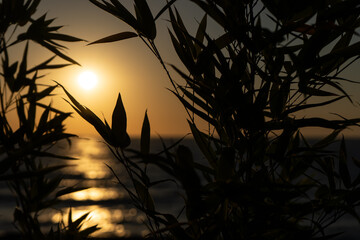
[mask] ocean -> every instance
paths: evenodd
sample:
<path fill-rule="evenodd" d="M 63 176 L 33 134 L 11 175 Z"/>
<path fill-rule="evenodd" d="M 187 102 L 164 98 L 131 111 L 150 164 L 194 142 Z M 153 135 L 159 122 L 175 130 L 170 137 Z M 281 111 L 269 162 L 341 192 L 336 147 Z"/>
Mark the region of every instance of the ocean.
<path fill-rule="evenodd" d="M 133 237 L 144 236 L 148 231 L 143 223 L 145 216 L 134 208 L 124 189 L 121 188 L 113 174 L 107 166 L 108 165 L 112 167 L 119 178 L 126 183 L 127 181 L 125 173 L 104 142 L 99 139 L 93 138 L 77 138 L 72 140 L 71 148 L 66 144 L 60 144 L 56 150 L 69 156 L 75 157 L 79 160 L 49 160 L 49 164 L 60 163 L 63 161 L 74 165 L 61 170 L 64 177 L 62 184 L 66 186 L 89 187 L 88 189 L 70 194 L 63 197 L 64 202 L 55 208 L 41 214 L 40 220 L 49 226 L 59 221 L 61 218 L 66 219 L 70 206 L 72 210 L 73 220 L 90 211 L 88 219 L 83 226 L 86 227 L 97 225 L 102 229 L 93 234 L 94 237 Z M 16 206 L 15 199 L 9 190 L 6 182 L 0 182 L 0 237 L 5 234 L 16 233 L 17 231 L 12 223 L 14 207 Z M 176 214 L 181 211 L 180 204 L 183 200 L 178 192 L 178 187 L 174 184 L 165 184 L 153 191 L 154 200 L 157 206 L 157 210 Z M 331 228 L 331 231 L 345 231 L 346 233 L 339 239 L 350 240 L 360 239 L 360 224 L 350 217 L 346 217 Z M 347 147 L 349 154 L 360 159 L 360 139 L 347 140 Z M 191 138 L 186 138 L 182 143 L 191 149 L 196 160 L 203 157 Z M 162 150 L 160 139 L 152 139 L 151 144 L 153 152 Z M 169 145 L 177 141 L 177 138 L 169 138 L 164 141 Z M 132 145 L 133 149 L 138 149 L 139 139 L 134 139 Z M 160 174 L 156 168 L 150 170 L 153 177 Z M 356 171 L 351 174 L 357 174 Z"/>

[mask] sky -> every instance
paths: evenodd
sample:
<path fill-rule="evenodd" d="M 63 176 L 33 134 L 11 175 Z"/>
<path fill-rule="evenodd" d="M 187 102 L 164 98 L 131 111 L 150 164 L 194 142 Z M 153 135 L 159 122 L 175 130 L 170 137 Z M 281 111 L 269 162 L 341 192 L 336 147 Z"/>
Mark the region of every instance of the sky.
<path fill-rule="evenodd" d="M 43 0 L 38 9 L 37 16 L 46 13 L 49 18 L 56 18 L 54 25 L 65 25 L 61 32 L 87 40 L 89 42 L 66 44 L 69 49 L 65 52 L 83 66 L 73 66 L 58 70 L 49 72 L 47 79 L 53 79 L 63 84 L 78 101 L 92 110 L 100 117 L 104 116 L 110 122 L 113 109 L 120 91 L 126 110 L 128 119 L 128 132 L 132 135 L 140 135 L 142 123 L 146 109 L 149 117 L 153 135 L 169 136 L 174 135 L 180 136 L 189 132 L 184 109 L 173 94 L 167 89 L 171 87 L 166 75 L 158 61 L 146 47 L 140 39 L 136 38 L 119 42 L 87 46 L 87 43 L 117 33 L 131 30 L 128 26 L 113 16 L 96 7 L 87 0 Z M 157 27 L 166 31 L 160 31 L 156 42 L 164 59 L 170 63 L 178 62 L 170 43 L 166 28 L 168 15 L 164 14 Z M 74 114 L 73 119 L 69 120 L 67 125 L 69 132 L 80 134 L 96 134 L 92 126 Z M 92 90 L 81 89 L 77 83 L 77 76 L 82 72 L 87 70 L 93 71 L 98 76 L 98 83 L 96 88 Z M 157 13 L 166 1 L 156 0 L 151 2 L 152 13 Z M 54 101 L 63 108 L 71 110 L 59 96 Z M 186 4 L 181 4 L 179 10 L 189 9 Z M 131 9 L 130 1 L 123 1 Z M 60 90 L 59 95 L 66 97 Z M 191 24 L 196 24 L 194 17 Z"/>
<path fill-rule="evenodd" d="M 87 0 L 42 0 L 35 18 L 46 13 L 48 18 L 56 18 L 53 25 L 65 25 L 61 32 L 87 40 L 88 42 L 65 44 L 69 49 L 65 52 L 71 57 L 81 64 L 81 67 L 75 65 L 59 70 L 49 71 L 44 81 L 48 83 L 55 80 L 63 84 L 78 101 L 92 110 L 100 117 L 104 117 L 110 122 L 112 113 L 118 94 L 121 93 L 128 117 L 128 131 L 132 136 L 140 134 L 145 111 L 147 110 L 153 135 L 170 136 L 181 136 L 190 132 L 186 119 L 186 115 L 183 107 L 177 99 L 167 88 L 171 88 L 170 83 L 160 64 L 139 38 L 135 38 L 119 42 L 86 46 L 88 43 L 113 34 L 131 30 L 128 26 L 113 16 L 96 7 Z M 166 62 L 181 66 L 171 45 L 167 30 L 168 22 L 168 15 L 164 13 L 157 23 L 158 35 L 156 41 L 162 55 Z M 317 114 L 324 115 L 335 112 L 343 115 L 348 118 L 360 116 L 358 106 L 360 87 L 353 85 L 347 88 L 354 99 L 354 104 L 344 101 L 327 108 L 316 109 Z M 177 7 L 190 31 L 197 26 L 203 15 L 199 9 L 187 1 L 179 0 Z M 67 121 L 68 132 L 84 135 L 93 135 L 97 132 L 78 115 L 74 114 L 72 119 Z M 85 71 L 92 71 L 97 75 L 98 81 L 97 87 L 91 90 L 86 90 L 80 87 L 77 81 L 78 75 Z M 29 55 L 33 57 L 34 63 L 39 62 L 52 55 L 40 48 L 32 43 Z M 65 95 L 62 91 L 58 91 L 58 96 L 54 96 L 54 105 L 68 111 L 72 111 L 71 107 L 62 99 Z M 151 0 L 148 1 L 154 15 L 164 6 L 165 0 Z M 347 76 L 354 80 L 359 77 L 359 63 L 347 72 Z M 132 9 L 132 0 L 120 1 Z M 311 129 L 306 129 L 309 134 L 319 133 Z M 357 135 L 359 131 L 350 131 L 350 135 Z M 65 62 L 59 58 L 58 62 Z M 175 79 L 180 78 L 174 74 Z"/>

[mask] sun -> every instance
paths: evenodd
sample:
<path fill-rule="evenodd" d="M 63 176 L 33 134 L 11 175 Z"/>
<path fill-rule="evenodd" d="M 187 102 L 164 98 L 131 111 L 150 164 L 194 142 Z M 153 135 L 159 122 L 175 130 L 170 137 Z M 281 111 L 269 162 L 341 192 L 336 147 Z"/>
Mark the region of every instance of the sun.
<path fill-rule="evenodd" d="M 85 90 L 91 90 L 95 88 L 98 82 L 98 78 L 96 74 L 94 72 L 90 71 L 85 71 L 81 73 L 78 76 L 77 80 L 80 87 Z"/>

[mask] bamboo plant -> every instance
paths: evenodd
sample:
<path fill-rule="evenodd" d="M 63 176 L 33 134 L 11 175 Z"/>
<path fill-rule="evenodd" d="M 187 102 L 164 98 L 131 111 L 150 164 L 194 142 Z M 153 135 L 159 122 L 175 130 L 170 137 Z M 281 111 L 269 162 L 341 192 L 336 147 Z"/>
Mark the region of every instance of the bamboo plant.
<path fill-rule="evenodd" d="M 49 233 L 44 230 L 43 224 L 38 217 L 46 210 L 54 207 L 61 201 L 59 197 L 82 189 L 70 186 L 66 187 L 61 187 L 62 176 L 60 170 L 70 166 L 68 163 L 54 164 L 52 159 L 65 160 L 74 160 L 75 158 L 62 154 L 58 155 L 50 151 L 61 141 L 69 141 L 76 135 L 66 132 L 64 122 L 71 114 L 55 108 L 51 105 L 52 95 L 57 86 L 53 81 L 52 85 L 40 83 L 40 79 L 44 78 L 43 72 L 62 68 L 72 64 L 79 64 L 63 52 L 64 46 L 59 42 L 76 42 L 84 40 L 57 32 L 62 26 L 53 25 L 54 19 L 50 19 L 45 15 L 38 18 L 33 17 L 41 0 L 2 0 L 0 4 L 0 53 L 1 57 L 0 88 L 0 181 L 7 181 L 10 189 L 14 194 L 16 201 L 16 207 L 14 211 L 14 225 L 18 230 L 23 239 L 60 239 L 65 236 L 83 240 L 90 234 L 98 229 L 96 226 L 81 230 L 81 225 L 87 216 L 87 214 L 75 221 L 71 221 L 71 210 L 69 217 L 69 222 L 66 226 L 61 222 L 51 228 Z M 34 44 L 38 44 L 55 55 L 39 63 L 28 62 L 29 48 Z M 11 51 L 15 48 L 24 48 L 21 60 L 15 60 Z M 57 64 L 52 64 L 55 57 L 63 58 L 67 63 Z M 17 116 L 16 120 L 10 115 Z"/>
<path fill-rule="evenodd" d="M 356 63 L 360 55 L 360 44 L 357 37 L 360 24 L 360 5 L 354 0 L 293 1 L 273 0 L 188 0 L 205 12 L 194 35 L 189 32 L 176 8 L 177 0 L 165 1 L 164 6 L 157 14 L 153 14 L 146 0 L 134 0 L 134 14 L 118 0 L 88 0 L 93 4 L 130 26 L 134 30 L 114 34 L 95 41 L 91 44 L 101 44 L 135 38 L 142 40 L 164 68 L 173 87 L 171 90 L 187 110 L 190 131 L 205 160 L 194 158 L 189 148 L 180 144 L 175 146 L 164 146 L 164 151 L 157 153 L 150 152 L 150 125 L 146 112 L 141 134 L 141 146 L 139 150 L 129 149 L 130 141 L 126 129 L 126 114 L 120 95 L 113 113 L 112 126 L 99 118 L 89 109 L 80 104 L 71 94 L 64 89 L 74 109 L 87 121 L 94 126 L 109 146 L 114 155 L 125 168 L 134 186 L 128 186 L 119 180 L 119 184 L 126 189 L 135 206 L 146 214 L 148 226 L 154 238 L 189 239 L 326 239 L 338 237 L 341 233 L 328 233 L 328 228 L 339 221 L 345 214 L 349 214 L 360 222 L 358 207 L 360 203 L 360 174 L 354 175 L 349 174 L 349 164 L 359 172 L 360 162 L 354 158 L 349 163 L 344 138 L 341 134 L 344 129 L 353 126 L 357 128 L 360 118 L 349 119 L 339 116 L 334 121 L 317 115 L 315 110 L 311 116 L 302 117 L 302 111 L 326 107 L 340 101 L 352 104 L 352 100 L 344 87 L 344 83 L 354 82 L 358 79 L 346 79 L 343 75 L 344 70 Z M 175 182 L 174 188 L 180 187 L 184 199 L 182 211 L 176 214 L 158 211 L 151 194 L 151 189 L 168 181 Z M 167 11 L 170 28 L 169 33 L 171 43 L 182 64 L 166 65 L 156 44 L 157 22 Z M 305 127 L 315 127 L 332 131 L 313 143 L 301 133 Z M 149 166 L 156 166 L 169 176 L 161 181 L 152 180 L 147 170 Z M 207 27 L 209 19 L 223 30 L 222 35 L 214 37 Z M 330 148 L 335 141 L 341 142 L 338 151 Z M 199 127 L 201 122 L 207 123 L 208 130 L 203 130 Z"/>

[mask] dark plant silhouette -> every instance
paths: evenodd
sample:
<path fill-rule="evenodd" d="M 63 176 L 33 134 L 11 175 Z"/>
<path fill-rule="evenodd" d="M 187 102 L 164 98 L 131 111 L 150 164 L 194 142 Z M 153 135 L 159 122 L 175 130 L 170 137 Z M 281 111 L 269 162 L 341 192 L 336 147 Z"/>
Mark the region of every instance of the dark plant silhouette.
<path fill-rule="evenodd" d="M 50 100 L 56 85 L 48 85 L 37 83 L 42 76 L 40 71 L 62 68 L 70 64 L 50 64 L 57 55 L 74 65 L 78 63 L 61 51 L 64 47 L 58 41 L 72 42 L 83 40 L 57 32 L 62 26 L 52 26 L 54 19 L 49 19 L 44 15 L 36 20 L 32 18 L 41 0 L 2 0 L 0 4 L 0 49 L 2 68 L 0 75 L 0 147 L 1 151 L 0 170 L 0 181 L 7 181 L 9 186 L 16 198 L 17 207 L 14 211 L 14 224 L 24 239 L 59 239 L 65 236 L 72 236 L 77 239 L 83 239 L 93 232 L 97 230 L 96 226 L 81 230 L 77 227 L 86 219 L 85 215 L 74 222 L 70 221 L 67 226 L 60 224 L 55 232 L 52 228 L 49 234 L 43 232 L 42 225 L 38 216 L 45 210 L 60 202 L 60 196 L 80 190 L 82 188 L 72 187 L 60 187 L 62 177 L 58 170 L 68 167 L 68 164 L 57 164 L 51 163 L 50 159 L 61 159 L 70 160 L 75 158 L 63 155 L 56 155 L 49 150 L 60 141 L 70 141 L 74 134 L 66 133 L 64 121 L 71 115 L 51 106 Z M 56 55 L 36 65 L 29 67 L 28 58 L 28 51 L 31 41 L 40 44 Z M 9 53 L 9 49 L 24 46 L 23 56 L 21 60 L 13 62 Z M 17 125 L 8 117 L 14 111 L 18 118 Z"/>
<path fill-rule="evenodd" d="M 355 0 L 335 1 L 330 0 L 293 2 L 283 1 L 273 1 L 189 0 L 203 10 L 204 14 L 195 35 L 189 33 L 175 7 L 176 0 L 168 1 L 154 18 L 146 0 L 134 0 L 135 16 L 117 0 L 106 1 L 90 0 L 93 4 L 129 25 L 135 31 L 118 33 L 96 41 L 91 44 L 112 42 L 136 37 L 140 38 L 153 53 L 165 70 L 173 87 L 172 91 L 187 110 L 189 125 L 193 136 L 206 161 L 194 159 L 190 150 L 182 145 L 167 147 L 160 153 L 150 153 L 150 126 L 146 113 L 142 129 L 140 150 L 128 149 L 129 141 L 126 131 L 126 114 L 119 96 L 113 115 L 112 127 L 98 118 L 93 112 L 79 103 L 64 89 L 76 111 L 86 120 L 93 125 L 108 144 L 113 154 L 125 168 L 133 184 L 133 189 L 119 181 L 129 194 L 135 206 L 146 214 L 148 226 L 153 236 L 160 239 L 166 236 L 175 239 L 326 239 L 336 238 L 340 234 L 328 234 L 326 229 L 348 213 L 360 222 L 357 211 L 360 201 L 360 175 L 350 176 L 344 136 L 341 140 L 338 152 L 328 149 L 337 140 L 340 133 L 349 126 L 357 126 L 360 119 L 347 119 L 341 116 L 336 120 L 330 120 L 317 116 L 299 117 L 302 111 L 326 106 L 336 102 L 347 100 L 351 105 L 351 99 L 341 84 L 350 81 L 342 76 L 343 71 L 359 59 L 360 45 L 356 37 L 359 26 L 360 4 Z M 171 64 L 171 68 L 181 77 L 182 81 L 174 81 L 156 46 L 156 22 L 164 12 L 168 12 L 171 26 L 170 37 L 175 51 L 186 69 Z M 184 198 L 184 211 L 176 215 L 157 211 L 150 190 L 157 185 L 169 181 L 180 184 Z M 332 130 L 332 133 L 311 144 L 301 132 L 304 127 L 315 127 Z M 149 165 L 158 167 L 171 177 L 161 180 L 152 180 L 147 172 Z M 209 18 L 223 30 L 223 35 L 215 38 L 206 29 Z M 198 126 L 200 122 L 208 123 L 208 131 L 201 131 Z M 266 17 L 272 22 L 266 28 L 262 25 Z M 359 161 L 353 158 L 353 167 L 360 168 Z"/>

